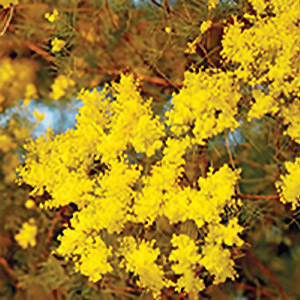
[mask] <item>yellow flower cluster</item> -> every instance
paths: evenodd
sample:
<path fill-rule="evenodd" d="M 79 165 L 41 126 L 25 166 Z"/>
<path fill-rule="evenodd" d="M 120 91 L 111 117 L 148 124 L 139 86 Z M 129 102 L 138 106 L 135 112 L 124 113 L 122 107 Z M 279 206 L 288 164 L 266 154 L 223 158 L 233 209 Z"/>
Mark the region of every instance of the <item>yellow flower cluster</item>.
<path fill-rule="evenodd" d="M 197 293 L 205 288 L 203 280 L 195 277 L 196 267 L 199 266 L 201 260 L 201 256 L 198 252 L 198 248 L 193 240 L 186 235 L 183 234 L 179 235 L 174 235 L 172 239 L 172 245 L 175 249 L 171 253 L 168 260 L 176 262 L 172 266 L 173 271 L 178 275 L 182 275 L 179 279 L 176 284 L 176 291 L 180 291 L 184 290 L 189 293 Z"/>
<path fill-rule="evenodd" d="M 63 40 L 56 37 L 51 41 L 51 45 L 52 47 L 51 52 L 58 52 L 64 48 L 66 44 L 67 43 Z"/>
<path fill-rule="evenodd" d="M 281 113 L 281 114 L 283 118 L 283 123 L 288 126 L 287 130 L 286 130 L 285 134 L 288 134 L 293 140 L 299 144 L 300 144 L 300 100 L 297 98 L 290 104 L 286 107 L 282 108 Z"/>
<path fill-rule="evenodd" d="M 287 175 L 282 175 L 280 176 L 280 180 L 276 182 L 276 186 L 278 191 L 280 194 L 280 199 L 284 204 L 288 203 L 291 204 L 293 210 L 294 210 L 299 206 L 300 194 L 299 182 L 300 170 L 300 157 L 299 157 L 297 158 L 296 158 L 295 162 L 286 162 L 285 165 L 287 171 Z"/>
<path fill-rule="evenodd" d="M 74 86 L 75 86 L 75 81 L 69 77 L 61 74 L 55 78 L 54 82 L 52 85 L 52 90 L 50 94 L 50 97 L 55 100 L 58 100 L 65 96 L 68 90 Z"/>
<path fill-rule="evenodd" d="M 169 113 L 168 125 L 171 126 L 174 133 L 179 135 L 187 132 L 192 124 L 194 127 L 192 131 L 196 142 L 203 146 L 209 138 L 222 132 L 226 129 L 234 130 L 240 125 L 235 118 L 237 111 L 237 104 L 241 98 L 234 80 L 230 72 L 208 71 L 201 71 L 197 74 L 196 72 L 186 73 L 183 87 L 178 94 L 173 95 L 172 103 L 174 106 L 173 110 Z"/>
<path fill-rule="evenodd" d="M 212 24 L 212 21 L 210 20 L 206 21 L 205 21 L 201 24 L 200 29 L 201 34 L 204 34 L 207 30 L 211 28 Z"/>
<path fill-rule="evenodd" d="M 210 10 L 216 8 L 216 7 L 219 3 L 219 0 L 209 0 L 207 1 L 208 5 L 208 9 Z"/>
<path fill-rule="evenodd" d="M 205 239 L 205 244 L 203 248 L 203 257 L 201 261 L 202 265 L 212 274 L 214 275 L 214 284 L 217 284 L 223 282 L 228 278 L 234 279 L 236 273 L 233 268 L 234 262 L 231 258 L 231 254 L 228 249 L 224 249 L 223 244 L 230 246 L 241 246 L 243 242 L 238 235 L 243 232 L 243 227 L 239 225 L 237 218 L 235 218 L 230 220 L 226 227 L 220 223 L 210 224 L 208 234 Z"/>
<path fill-rule="evenodd" d="M 296 0 L 274 0 L 270 1 L 260 0 L 248 0 L 255 11 L 254 15 L 245 14 L 244 18 L 250 23 L 243 22 L 234 17 L 233 23 L 226 28 L 222 43 L 223 49 L 221 53 L 225 62 L 233 64 L 234 68 L 233 72 L 236 79 L 248 86 L 248 92 L 252 99 L 252 105 L 248 115 L 249 122 L 256 118 L 262 118 L 267 112 L 283 119 L 283 124 L 287 126 L 286 134 L 290 136 L 296 143 L 300 144 L 300 103 L 299 99 L 300 93 L 299 51 L 300 33 L 299 20 L 300 2 Z M 287 175 L 283 175 L 276 184 L 282 203 L 291 203 L 293 210 L 297 207 L 299 199 L 297 177 L 300 173 L 298 158 L 295 163 L 286 162 Z"/>
<path fill-rule="evenodd" d="M 154 241 L 150 242 L 142 241 L 138 244 L 136 242 L 133 237 L 128 237 L 123 239 L 122 244 L 122 255 L 124 255 L 124 261 L 122 261 L 122 265 L 125 265 L 127 271 L 131 271 L 137 276 L 139 276 L 138 284 L 142 287 L 153 292 L 154 299 L 158 297 L 162 289 L 171 285 L 164 277 L 164 273 L 161 266 L 160 266 L 155 262 L 160 254 L 159 248 L 153 249 Z"/>
<path fill-rule="evenodd" d="M 224 243 L 230 246 L 242 246 L 238 234 L 242 231 L 236 220 L 231 220 L 226 227 L 220 223 L 227 207 L 235 208 L 235 187 L 239 178 L 239 172 L 225 165 L 217 170 L 210 169 L 206 177 L 202 177 L 196 180 L 193 186 L 182 186 L 181 181 L 187 151 L 225 129 L 236 127 L 234 103 L 240 98 L 239 93 L 229 98 L 227 89 L 220 84 L 232 82 L 228 75 L 212 74 L 212 84 L 217 84 L 225 96 L 219 91 L 212 100 L 212 92 L 205 94 L 214 104 L 205 103 L 204 97 L 200 92 L 193 98 L 199 86 L 204 93 L 204 83 L 198 84 L 197 80 L 203 78 L 208 81 L 208 73 L 198 77 L 187 72 L 187 84 L 179 94 L 174 96 L 174 107 L 169 113 L 169 126 L 172 136 L 167 134 L 166 126 L 159 117 L 155 116 L 151 108 L 151 99 L 145 101 L 140 95 L 138 85 L 131 76 L 122 75 L 119 83 L 108 84 L 100 91 L 81 91 L 79 97 L 84 105 L 80 107 L 75 128 L 55 136 L 51 130 L 34 141 L 30 141 L 26 146 L 28 152 L 25 165 L 19 168 L 20 183 L 25 182 L 33 187 L 32 195 L 43 194 L 46 190 L 52 197 L 44 203 L 45 208 L 60 207 L 74 202 L 78 209 L 70 221 L 71 226 L 65 229 L 59 238 L 60 244 L 57 253 L 74 261 L 76 270 L 89 277 L 90 280 L 96 282 L 116 268 L 116 261 L 122 261 L 121 265 L 124 271 L 129 271 L 138 277 L 137 281 L 140 287 L 152 292 L 157 299 L 163 288 L 172 288 L 198 294 L 204 287 L 202 273 L 197 274 L 199 265 L 215 276 L 215 283 L 223 282 L 228 278 L 234 278 L 235 274 L 229 250 L 222 247 Z M 171 227 L 191 221 L 200 229 L 216 237 L 216 243 L 204 235 L 195 241 L 184 235 L 174 236 L 169 242 L 175 249 L 168 255 L 159 249 L 156 238 L 146 239 L 133 231 L 142 226 L 145 231 L 151 231 L 162 217 L 166 219 Z M 202 126 L 206 128 L 203 135 L 200 131 L 194 131 L 196 137 L 191 137 L 181 129 L 198 122 L 202 112 L 207 114 L 206 122 L 201 118 Z M 169 279 L 164 272 L 168 262 L 172 265 L 169 271 L 181 277 Z M 103 232 L 110 236 L 114 236 L 114 243 L 108 243 L 102 236 Z M 199 241 L 204 243 L 199 253 L 196 245 Z M 214 113 L 218 108 L 222 110 L 216 118 Z M 193 111 L 186 119 L 186 111 Z M 198 103 L 198 97 L 202 97 L 198 106 L 192 102 Z M 187 248 L 190 255 L 186 255 Z M 218 120 L 223 124 L 218 125 Z"/>
<path fill-rule="evenodd" d="M 34 84 L 33 84 L 35 77 L 36 66 L 29 60 L 23 59 L 15 60 L 11 60 L 7 58 L 0 60 L 0 111 L 10 106 L 12 102 L 21 99 L 23 96 L 26 99 L 36 97 L 36 90 Z"/>
<path fill-rule="evenodd" d="M 33 209 L 35 207 L 35 203 L 32 199 L 28 199 L 25 203 L 25 207 L 28 209 Z"/>
<path fill-rule="evenodd" d="M 19 165 L 20 161 L 18 156 L 17 154 L 7 153 L 6 153 L 3 158 L 3 162 L 2 171 L 4 175 L 4 182 L 7 184 L 13 183 L 16 179 L 16 174 L 15 170 Z"/>
<path fill-rule="evenodd" d="M 111 248 L 107 247 L 100 237 L 94 237 L 94 238 L 90 236 L 85 242 L 86 243 L 80 245 L 73 253 L 74 254 L 78 253 L 80 256 L 80 260 L 75 262 L 75 269 L 83 274 L 88 276 L 91 281 L 95 282 L 99 281 L 102 277 L 102 275 L 112 271 L 112 266 L 109 264 L 108 259 L 111 254 Z"/>
<path fill-rule="evenodd" d="M 5 8 L 7 8 L 11 5 L 16 5 L 20 2 L 17 0 L 1 0 L 0 2 L 0 6 L 1 5 Z"/>
<path fill-rule="evenodd" d="M 15 239 L 20 246 L 25 249 L 27 249 L 29 246 L 34 247 L 36 244 L 37 227 L 34 219 L 30 219 L 28 222 L 24 222 L 22 225 L 22 227 L 19 232 L 15 235 Z"/>
<path fill-rule="evenodd" d="M 299 59 L 299 43 L 300 39 L 299 16 L 300 4 L 298 0 L 276 0 L 268 2 L 264 0 L 248 0 L 257 13 L 254 15 L 245 14 L 245 18 L 251 23 L 251 27 L 234 18 L 234 22 L 225 29 L 225 33 L 222 42 L 223 47 L 222 54 L 225 62 L 233 63 L 235 67 L 234 73 L 237 79 L 242 81 L 249 86 L 254 103 L 248 115 L 249 120 L 256 118 L 261 118 L 264 114 L 269 113 L 275 114 L 279 110 L 281 110 L 283 103 L 283 97 L 299 96 L 300 84 Z"/>
<path fill-rule="evenodd" d="M 16 179 L 16 174 L 15 170 L 20 164 L 19 158 L 17 152 L 18 145 L 23 144 L 25 140 L 29 138 L 30 134 L 28 128 L 17 123 L 15 120 L 12 119 L 8 122 L 7 127 L 3 126 L 0 130 L 0 151 L 2 158 L 2 171 L 4 179 L 2 183 L 9 184 L 13 183 Z"/>
<path fill-rule="evenodd" d="M 57 9 L 54 9 L 52 13 L 50 14 L 51 13 L 47 13 L 46 12 L 45 17 L 50 23 L 53 23 L 58 17 L 59 13 Z"/>

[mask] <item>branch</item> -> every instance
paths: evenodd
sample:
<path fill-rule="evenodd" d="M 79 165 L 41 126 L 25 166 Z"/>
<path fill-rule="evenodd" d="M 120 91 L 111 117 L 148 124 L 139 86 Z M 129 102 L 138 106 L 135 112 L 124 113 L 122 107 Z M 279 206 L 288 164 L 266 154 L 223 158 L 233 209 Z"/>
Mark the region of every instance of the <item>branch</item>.
<path fill-rule="evenodd" d="M 277 280 L 269 269 L 262 264 L 248 249 L 247 254 L 247 255 L 250 259 L 265 275 L 278 290 L 281 295 L 285 300 L 289 300 L 291 299 L 289 295 L 285 292 L 278 282 Z"/>
<path fill-rule="evenodd" d="M 279 200 L 280 198 L 280 196 L 278 195 L 252 195 L 246 194 L 248 195 L 242 194 L 236 194 L 236 197 L 244 199 L 270 199 Z"/>
<path fill-rule="evenodd" d="M 45 58 L 46 60 L 50 62 L 54 62 L 54 57 L 51 55 L 46 51 L 41 48 L 33 43 L 23 38 L 17 34 L 16 35 L 14 26 L 10 25 L 9 28 L 10 31 L 14 33 L 15 37 L 16 37 L 27 47 L 31 50 Z"/>
<path fill-rule="evenodd" d="M 133 74 L 134 78 L 142 81 L 146 81 L 157 85 L 174 87 L 178 88 L 182 88 L 183 86 L 184 85 L 180 83 L 178 84 L 173 84 L 161 78 L 157 77 L 151 77 L 137 74 Z M 114 75 L 120 76 L 119 75 L 123 72 L 119 70 L 111 70 L 95 69 L 89 68 L 88 71 L 89 73 L 93 73 L 93 72 L 101 74 L 107 74 L 111 76 Z"/>
<path fill-rule="evenodd" d="M 10 9 L 8 14 L 6 14 L 4 22 L 5 23 L 4 27 L 0 33 L 0 36 L 4 35 L 4 34 L 6 31 L 12 19 L 14 10 L 14 5 L 13 7 L 11 4 Z"/>
<path fill-rule="evenodd" d="M 51 224 L 51 226 L 48 233 L 47 237 L 45 241 L 45 244 L 49 244 L 53 235 L 53 233 L 55 229 L 56 224 L 60 221 L 61 217 L 61 212 L 63 212 L 64 208 L 65 207 L 61 207 L 59 210 L 60 211 L 57 211 L 56 215 Z"/>
<path fill-rule="evenodd" d="M 0 263 L 3 267 L 5 270 L 14 281 L 17 281 L 17 279 L 15 275 L 13 270 L 11 268 L 7 262 L 8 261 L 4 258 L 0 257 Z"/>
<path fill-rule="evenodd" d="M 235 284 L 240 288 L 244 289 L 245 290 L 250 290 L 255 291 L 258 289 L 254 287 L 243 283 L 240 283 L 236 282 Z M 259 292 L 263 295 L 269 298 L 269 299 L 280 300 L 279 298 L 273 295 L 267 291 L 266 291 L 262 289 L 260 289 Z"/>
<path fill-rule="evenodd" d="M 109 6 L 108 1 L 109 0 L 105 0 L 105 7 L 108 13 L 113 25 L 117 31 L 120 31 L 120 28 L 118 22 L 116 22 L 116 19 L 115 21 L 114 16 Z"/>

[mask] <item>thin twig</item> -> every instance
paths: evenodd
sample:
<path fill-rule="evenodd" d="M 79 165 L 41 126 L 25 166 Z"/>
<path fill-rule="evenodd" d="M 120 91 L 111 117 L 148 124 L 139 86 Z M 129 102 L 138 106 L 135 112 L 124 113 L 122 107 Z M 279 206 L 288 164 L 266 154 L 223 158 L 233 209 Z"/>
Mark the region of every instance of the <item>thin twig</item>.
<path fill-rule="evenodd" d="M 46 9 L 53 9 L 55 8 L 50 5 L 42 3 L 32 3 L 30 4 L 18 4 L 15 8 L 15 10 L 30 9 L 37 8 Z M 72 8 L 60 8 L 54 7 L 60 12 L 80 12 L 95 11 L 95 9 L 94 7 L 90 7 Z"/>
<path fill-rule="evenodd" d="M 54 57 L 52 56 L 46 51 L 41 48 L 35 44 L 23 38 L 17 34 L 16 35 L 14 26 L 9 26 L 9 30 L 12 32 L 14 32 L 14 36 L 18 38 L 19 42 L 20 41 L 27 47 L 31 50 L 45 58 L 46 60 L 50 62 L 54 62 Z"/>
<path fill-rule="evenodd" d="M 291 299 L 290 297 L 283 289 L 280 285 L 279 283 L 270 270 L 266 267 L 248 250 L 247 253 L 247 255 L 254 264 L 261 270 L 278 290 L 280 294 L 283 298 L 287 300 Z"/>
<path fill-rule="evenodd" d="M 17 279 L 15 275 L 13 270 L 11 268 L 7 262 L 7 260 L 5 258 L 1 257 L 0 258 L 0 263 L 9 275 L 13 280 L 17 281 Z"/>
<path fill-rule="evenodd" d="M 5 21 L 5 25 L 1 32 L 0 31 L 0 36 L 4 35 L 5 31 L 6 32 L 9 25 L 12 19 L 14 10 L 14 6 L 11 5 L 10 8 L 8 16 L 8 18 L 7 17 L 7 14 L 5 18 L 6 19 L 7 18 Z"/>
<path fill-rule="evenodd" d="M 105 0 L 105 7 L 108 13 L 113 25 L 117 31 L 120 31 L 120 28 L 118 22 L 117 23 L 112 12 L 109 6 L 108 1 L 109 0 Z"/>
<path fill-rule="evenodd" d="M 216 65 L 215 65 L 209 56 L 208 52 L 207 51 L 204 46 L 200 43 L 198 45 L 201 49 L 203 52 L 205 57 L 210 64 L 210 65 L 216 69 L 217 69 Z"/>
<path fill-rule="evenodd" d="M 226 136 L 225 141 L 227 151 L 230 161 L 231 164 L 234 169 L 236 169 L 232 154 L 230 149 L 227 137 Z"/>
<path fill-rule="evenodd" d="M 62 217 L 61 218 L 61 213 L 64 209 L 64 207 L 61 207 L 57 212 L 55 217 L 52 221 L 47 237 L 45 241 L 45 244 L 49 244 L 53 235 L 55 228 L 56 224 L 60 221 Z"/>
<path fill-rule="evenodd" d="M 254 291 L 258 290 L 254 287 L 243 283 L 239 283 L 238 282 L 234 283 L 240 288 L 244 289 L 245 290 L 250 290 Z M 270 299 L 279 300 L 281 299 L 277 297 L 267 291 L 266 291 L 262 289 L 260 289 L 260 293 L 265 296 L 269 298 Z"/>
<path fill-rule="evenodd" d="M 251 195 L 247 194 L 249 195 L 241 194 L 236 194 L 236 197 L 244 199 L 270 199 L 279 200 L 280 198 L 280 196 L 278 195 Z"/>

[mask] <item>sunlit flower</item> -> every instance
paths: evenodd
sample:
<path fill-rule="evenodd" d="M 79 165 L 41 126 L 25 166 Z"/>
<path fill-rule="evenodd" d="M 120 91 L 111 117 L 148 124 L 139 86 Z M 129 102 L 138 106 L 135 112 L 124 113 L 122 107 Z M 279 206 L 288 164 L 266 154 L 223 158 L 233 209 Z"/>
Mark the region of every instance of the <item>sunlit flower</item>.
<path fill-rule="evenodd" d="M 15 238 L 17 242 L 22 248 L 26 249 L 29 247 L 34 247 L 36 244 L 37 227 L 34 219 L 30 219 L 28 222 L 24 222 L 22 225 L 22 227 L 19 232 L 19 233 L 15 235 Z"/>

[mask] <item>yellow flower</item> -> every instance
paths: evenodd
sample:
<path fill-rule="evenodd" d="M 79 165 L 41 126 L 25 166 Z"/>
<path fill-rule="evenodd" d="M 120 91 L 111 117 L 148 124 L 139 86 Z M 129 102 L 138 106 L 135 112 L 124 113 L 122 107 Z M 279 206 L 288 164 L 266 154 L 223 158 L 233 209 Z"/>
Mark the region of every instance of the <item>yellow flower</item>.
<path fill-rule="evenodd" d="M 228 249 L 224 249 L 221 245 L 217 245 L 209 243 L 206 243 L 201 251 L 203 256 L 199 264 L 202 265 L 214 276 L 214 284 L 218 284 L 226 281 L 227 278 L 231 278 L 233 280 L 237 272 L 233 269 L 234 263 L 231 258 L 231 254 Z"/>
<path fill-rule="evenodd" d="M 169 27 L 165 27 L 165 32 L 169 34 L 171 32 L 171 28 Z"/>
<path fill-rule="evenodd" d="M 84 248 L 84 251 L 80 251 L 81 259 L 75 263 L 75 270 L 80 272 L 84 275 L 88 276 L 90 281 L 95 282 L 101 280 L 102 276 L 107 273 L 113 271 L 112 266 L 108 263 L 108 259 L 112 251 L 111 247 L 108 248 L 105 244 L 99 237 L 95 237 L 95 239 L 90 238 L 87 239 L 86 244 Z"/>
<path fill-rule="evenodd" d="M 262 14 L 265 10 L 267 6 L 267 4 L 265 0 L 249 0 L 249 1 L 253 7 L 255 11 L 259 14 Z"/>
<path fill-rule="evenodd" d="M 16 146 L 16 145 L 10 136 L 9 136 L 5 134 L 0 134 L 0 151 L 3 152 L 8 152 L 10 150 L 15 148 Z"/>
<path fill-rule="evenodd" d="M 281 111 L 281 115 L 283 116 L 283 123 L 288 126 L 287 130 L 286 130 L 285 134 L 289 135 L 293 140 L 299 144 L 300 144 L 300 117 L 299 119 L 300 113 L 300 101 L 299 99 L 295 99 L 288 107 L 283 107 Z"/>
<path fill-rule="evenodd" d="M 295 162 L 287 162 L 286 161 L 285 166 L 287 170 L 287 174 L 283 175 L 280 176 L 280 180 L 275 183 L 277 189 L 280 194 L 280 201 L 285 204 L 290 203 L 292 207 L 293 211 L 294 210 L 299 206 L 300 194 L 299 175 L 300 177 L 300 157 L 299 157 L 297 158 L 296 158 Z"/>
<path fill-rule="evenodd" d="M 125 264 L 127 270 L 132 272 L 139 277 L 138 284 L 143 287 L 153 292 L 154 299 L 156 298 L 161 294 L 161 289 L 165 286 L 169 287 L 170 283 L 164 277 L 164 273 L 161 267 L 155 263 L 160 253 L 159 248 L 153 249 L 153 242 L 141 241 L 138 245 L 132 237 L 124 238 L 123 243 L 123 253 L 126 261 L 122 264 Z"/>
<path fill-rule="evenodd" d="M 4 176 L 4 182 L 8 184 L 14 182 L 16 178 L 16 174 L 15 170 L 18 166 L 20 162 L 17 154 L 12 154 L 8 153 L 4 155 L 3 160 L 3 171 L 2 169 Z"/>
<path fill-rule="evenodd" d="M 200 30 L 201 34 L 205 33 L 207 30 L 211 28 L 212 22 L 213 21 L 210 20 L 202 22 L 201 27 L 200 25 Z"/>
<path fill-rule="evenodd" d="M 200 70 L 198 73 L 188 72 L 185 73 L 184 87 L 178 93 L 173 95 L 172 103 L 174 107 L 170 112 L 168 118 L 167 125 L 171 126 L 170 130 L 175 134 L 179 135 L 186 133 L 191 123 L 194 125 L 193 132 L 196 142 L 201 145 L 206 144 L 207 140 L 227 129 L 233 130 L 240 125 L 235 118 L 237 111 L 237 104 L 241 98 L 241 94 L 239 92 L 239 88 L 236 84 L 232 73 L 228 72 L 221 72 L 218 70 L 212 72 Z"/>
<path fill-rule="evenodd" d="M 57 18 L 59 14 L 57 9 L 54 9 L 52 14 L 48 13 L 45 14 L 45 17 L 49 22 L 53 23 Z"/>
<path fill-rule="evenodd" d="M 51 196 L 42 206 L 47 209 L 75 203 L 79 210 L 73 214 L 70 225 L 58 239 L 60 243 L 56 253 L 74 261 L 76 270 L 89 277 L 91 281 L 96 282 L 117 267 L 116 262 L 122 260 L 122 266 L 139 278 L 137 282 L 139 286 L 152 293 L 155 298 L 159 297 L 162 289 L 170 287 L 192 293 L 197 293 L 205 287 L 202 279 L 196 274 L 206 254 L 205 249 L 210 246 L 212 236 L 232 247 L 242 244 L 237 234 L 242 230 L 236 221 L 229 221 L 228 226 L 220 225 L 225 207 L 235 208 L 235 187 L 239 178 L 239 171 L 233 171 L 227 164 L 216 170 L 210 169 L 206 177 L 201 177 L 193 183 L 197 188 L 190 186 L 186 187 L 181 185 L 181 178 L 185 168 L 187 154 L 200 143 L 205 144 L 210 137 L 236 125 L 235 121 L 236 105 L 240 96 L 230 73 L 223 74 L 217 73 L 201 72 L 197 75 L 187 72 L 185 86 L 174 98 L 174 105 L 170 110 L 168 117 L 172 137 L 167 138 L 166 125 L 151 109 L 152 99 L 144 100 L 139 91 L 139 86 L 131 76 L 122 75 L 119 83 L 115 82 L 110 86 L 106 85 L 102 90 L 81 91 L 77 97 L 84 103 L 76 117 L 77 124 L 74 128 L 57 135 L 51 130 L 35 140 L 30 140 L 25 147 L 27 154 L 25 164 L 18 169 L 20 177 L 19 183 L 25 182 L 33 187 L 31 195 L 42 195 L 46 189 Z M 172 226 L 180 222 L 192 221 L 200 229 L 209 229 L 210 236 L 206 237 L 202 255 L 197 245 L 204 240 L 195 241 L 185 235 L 175 236 L 172 241 L 174 247 L 169 258 L 164 250 L 154 246 L 154 241 L 138 240 L 138 236 L 129 236 L 128 223 L 134 230 L 143 226 L 146 232 L 153 223 L 158 224 L 163 217 Z M 218 255 L 217 262 L 229 262 L 229 267 L 217 268 L 210 254 L 203 262 L 218 282 L 233 276 L 234 272 L 229 250 L 221 248 L 219 244 L 212 244 L 214 253 Z M 64 95 L 74 82 L 66 76 L 59 74 L 52 87 L 52 94 L 57 100 Z M 172 269 L 180 277 L 175 284 L 165 278 L 164 269 L 168 260 L 173 262 Z M 106 246 L 104 237 L 100 239 L 100 232 L 105 232 L 118 238 L 111 248 Z M 199 124 L 192 139 L 186 133 L 194 122 Z M 219 117 L 214 113 L 217 109 L 221 111 Z M 210 91 L 217 87 L 218 92 Z"/>
<path fill-rule="evenodd" d="M 39 113 L 39 112 L 36 108 L 33 112 L 34 117 L 39 121 L 41 122 L 45 117 L 45 112 L 43 113 Z"/>
<path fill-rule="evenodd" d="M 33 200 L 29 199 L 25 202 L 25 206 L 27 209 L 31 209 L 35 207 L 35 202 Z"/>
<path fill-rule="evenodd" d="M 75 81 L 69 77 L 61 74 L 62 75 L 57 76 L 54 81 L 51 87 L 52 88 L 52 92 L 50 93 L 50 97 L 55 100 L 58 100 L 64 96 L 69 88 L 75 86 Z"/>
<path fill-rule="evenodd" d="M 64 48 L 66 44 L 67 43 L 63 40 L 56 37 L 57 38 L 54 38 L 51 42 L 52 47 L 51 52 L 58 52 Z"/>
<path fill-rule="evenodd" d="M 251 120 L 255 118 L 259 119 L 263 117 L 266 113 L 270 113 L 275 114 L 278 110 L 278 104 L 276 100 L 276 99 L 269 95 L 265 95 L 261 90 L 253 90 L 252 94 L 255 100 L 255 102 L 252 106 L 248 114 L 248 121 L 253 121 Z"/>
<path fill-rule="evenodd" d="M 22 248 L 27 249 L 29 246 L 34 247 L 36 244 L 37 227 L 34 219 L 30 219 L 29 222 L 25 222 L 22 224 L 22 228 L 20 229 L 19 233 L 15 235 L 15 238 L 17 242 Z"/>
<path fill-rule="evenodd" d="M 210 10 L 216 8 L 217 4 L 218 6 L 219 0 L 208 0 L 208 10 Z"/>
<path fill-rule="evenodd" d="M 203 280 L 198 278 L 195 275 L 196 271 L 196 267 L 199 263 L 201 259 L 201 255 L 198 252 L 198 248 L 193 240 L 186 235 L 180 234 L 182 235 L 173 235 L 172 242 L 173 247 L 176 248 L 170 253 L 169 260 L 174 262 L 172 266 L 173 271 L 178 275 L 182 275 L 180 279 L 176 282 L 176 290 L 179 291 L 184 290 L 189 293 L 198 293 L 205 288 Z"/>

